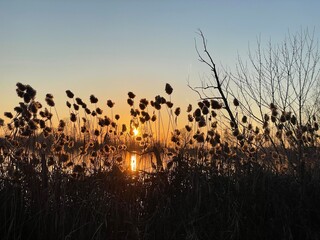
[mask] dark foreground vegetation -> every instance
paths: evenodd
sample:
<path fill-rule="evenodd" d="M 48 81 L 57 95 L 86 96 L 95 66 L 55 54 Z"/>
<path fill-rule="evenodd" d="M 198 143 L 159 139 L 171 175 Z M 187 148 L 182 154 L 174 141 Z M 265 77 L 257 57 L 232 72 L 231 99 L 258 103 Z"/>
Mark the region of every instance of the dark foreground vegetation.
<path fill-rule="evenodd" d="M 319 104 L 319 55 L 307 31 L 295 36 L 285 45 L 264 52 L 258 51 L 257 60 L 250 56 L 256 73 L 251 76 L 240 62 L 238 74 L 219 73 L 208 51 L 205 38 L 200 31 L 205 56 L 199 55 L 200 60 L 210 67 L 214 81 L 192 88 L 200 100 L 194 105 L 190 104 L 186 110 L 187 119 L 179 122 L 183 110 L 172 103 L 173 88 L 167 83 L 165 87 L 165 97 L 158 95 L 153 100 L 137 99 L 134 93 L 129 92 L 127 101 L 131 116 L 128 124 L 121 122 L 120 115 L 114 113 L 114 103 L 108 99 L 105 107 L 98 107 L 99 100 L 93 94 L 86 101 L 76 97 L 72 91 L 66 90 L 69 119 L 59 119 L 53 96 L 47 93 L 44 105 L 37 100 L 35 90 L 30 86 L 18 82 L 16 91 L 21 100 L 13 112 L 5 112 L 6 121 L 0 119 L 0 227 L 1 239 L 211 239 L 320 239 L 320 175 Z M 133 154 L 147 160 L 148 164 L 132 170 L 128 158 Z"/>

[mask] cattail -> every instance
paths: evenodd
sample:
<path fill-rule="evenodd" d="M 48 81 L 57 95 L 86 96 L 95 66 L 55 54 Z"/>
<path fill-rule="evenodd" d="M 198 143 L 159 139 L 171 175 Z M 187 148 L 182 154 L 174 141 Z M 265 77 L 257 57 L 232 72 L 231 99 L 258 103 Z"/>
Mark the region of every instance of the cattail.
<path fill-rule="evenodd" d="M 189 122 L 193 122 L 194 119 L 192 115 L 190 114 L 188 114 L 188 120 Z"/>
<path fill-rule="evenodd" d="M 19 82 L 16 84 L 18 90 L 19 89 L 21 91 L 25 91 L 26 90 L 26 86 L 23 84 Z"/>
<path fill-rule="evenodd" d="M 174 110 L 176 111 L 174 112 L 176 116 L 179 116 L 181 111 L 180 107 L 178 107 Z"/>
<path fill-rule="evenodd" d="M 25 94 L 24 91 L 19 90 L 21 89 L 16 89 L 16 91 L 17 95 L 21 98 L 23 98 L 24 94 Z"/>
<path fill-rule="evenodd" d="M 36 94 L 36 90 L 35 90 L 29 85 L 27 85 L 26 88 L 26 94 L 29 95 L 30 98 L 33 99 L 35 98 Z"/>
<path fill-rule="evenodd" d="M 13 114 L 10 112 L 4 112 L 4 116 L 6 116 L 8 118 L 12 119 L 13 118 Z"/>
<path fill-rule="evenodd" d="M 280 117 L 280 122 L 284 123 L 285 121 L 286 123 L 286 117 L 283 113 Z"/>
<path fill-rule="evenodd" d="M 96 104 L 98 101 L 98 97 L 97 99 L 94 95 L 90 95 L 90 101 L 92 104 Z"/>
<path fill-rule="evenodd" d="M 29 103 L 31 100 L 31 96 L 27 93 L 26 92 L 23 96 L 24 100 L 25 103 Z"/>
<path fill-rule="evenodd" d="M 98 107 L 97 109 L 96 107 L 96 113 L 100 115 L 104 112 L 103 111 L 102 109 Z"/>
<path fill-rule="evenodd" d="M 297 122 L 297 118 L 293 115 L 292 115 L 290 120 L 293 125 L 295 125 Z"/>
<path fill-rule="evenodd" d="M 130 99 L 134 99 L 135 98 L 135 94 L 132 92 L 128 92 L 128 95 Z"/>
<path fill-rule="evenodd" d="M 49 93 L 47 93 L 46 96 L 46 98 L 50 98 L 53 99 L 53 95 Z"/>
<path fill-rule="evenodd" d="M 270 108 L 271 110 L 276 109 L 276 107 L 274 103 L 270 103 Z"/>
<path fill-rule="evenodd" d="M 4 121 L 1 117 L 0 120 L 0 126 L 4 126 Z"/>
<path fill-rule="evenodd" d="M 84 104 L 83 103 L 82 99 L 78 97 L 75 99 L 77 104 L 80 105 Z"/>
<path fill-rule="evenodd" d="M 204 103 L 202 102 L 198 102 L 198 105 L 201 110 L 204 106 Z"/>
<path fill-rule="evenodd" d="M 139 104 L 139 108 L 142 110 L 144 110 L 146 107 L 146 105 L 140 102 Z"/>
<path fill-rule="evenodd" d="M 154 122 L 156 121 L 156 115 L 154 115 L 151 117 L 151 121 Z"/>
<path fill-rule="evenodd" d="M 100 134 L 99 130 L 97 128 L 94 132 L 95 137 L 96 136 L 99 136 Z"/>
<path fill-rule="evenodd" d="M 239 106 L 239 101 L 235 98 L 234 97 L 233 103 L 236 107 Z"/>
<path fill-rule="evenodd" d="M 242 122 L 245 123 L 247 123 L 247 116 L 243 116 L 242 118 Z"/>
<path fill-rule="evenodd" d="M 75 102 L 73 105 L 73 106 L 76 111 L 80 110 L 79 109 L 79 104 L 78 106 Z"/>
<path fill-rule="evenodd" d="M 168 108 L 172 108 L 173 107 L 173 103 L 169 101 L 167 101 L 166 104 L 168 107 Z"/>
<path fill-rule="evenodd" d="M 127 102 L 129 105 L 129 106 L 133 106 L 134 102 L 130 97 L 129 99 L 128 97 Z"/>
<path fill-rule="evenodd" d="M 215 100 L 211 100 L 211 107 L 214 109 L 221 109 L 222 107 L 221 103 Z"/>
<path fill-rule="evenodd" d="M 75 114 L 73 113 L 70 114 L 70 119 L 72 122 L 76 122 L 77 119 Z"/>
<path fill-rule="evenodd" d="M 91 110 L 87 108 L 85 108 L 86 115 L 87 114 L 91 114 Z"/>
<path fill-rule="evenodd" d="M 207 106 L 204 106 L 202 109 L 202 114 L 207 115 L 209 112 L 209 110 Z"/>
<path fill-rule="evenodd" d="M 173 89 L 170 84 L 166 83 L 165 90 L 165 92 L 169 95 L 171 95 L 173 91 Z"/>
<path fill-rule="evenodd" d="M 107 105 L 110 109 L 111 108 L 114 106 L 114 102 L 113 102 L 110 100 L 107 101 Z"/>
<path fill-rule="evenodd" d="M 193 116 L 196 117 L 200 117 L 201 115 L 201 110 L 202 109 L 198 108 L 194 111 Z"/>
<path fill-rule="evenodd" d="M 44 129 L 46 125 L 45 126 L 45 121 L 44 120 L 40 120 L 39 123 L 41 129 Z"/>
<path fill-rule="evenodd" d="M 206 122 L 203 116 L 201 116 L 198 122 L 198 125 L 200 128 L 206 126 Z"/>
<path fill-rule="evenodd" d="M 188 113 L 192 111 L 192 105 L 190 103 L 187 108 L 187 113 Z"/>
<path fill-rule="evenodd" d="M 277 109 L 272 109 L 272 116 L 276 117 L 278 114 L 278 113 Z"/>
<path fill-rule="evenodd" d="M 154 105 L 154 106 L 156 110 L 160 110 L 161 108 L 161 106 L 159 102 L 155 102 Z"/>
<path fill-rule="evenodd" d="M 66 90 L 66 93 L 69 98 L 73 98 L 74 96 L 74 95 L 70 90 Z"/>
<path fill-rule="evenodd" d="M 13 109 L 18 113 L 22 113 L 23 111 L 23 109 L 21 107 L 17 106 Z"/>

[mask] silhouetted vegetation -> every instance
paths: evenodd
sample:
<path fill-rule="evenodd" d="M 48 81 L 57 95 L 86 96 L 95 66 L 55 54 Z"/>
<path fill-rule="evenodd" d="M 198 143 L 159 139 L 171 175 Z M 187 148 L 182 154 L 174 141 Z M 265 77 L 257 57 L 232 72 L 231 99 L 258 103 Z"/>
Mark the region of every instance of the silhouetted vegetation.
<path fill-rule="evenodd" d="M 171 99 L 174 89 L 169 83 L 164 88 L 164 95 L 158 95 L 152 100 L 137 97 L 133 92 L 128 92 L 127 101 L 130 114 L 129 124 L 122 122 L 121 116 L 113 111 L 115 104 L 112 100 L 104 100 L 104 105 L 95 95 L 89 95 L 88 100 L 80 99 L 70 90 L 66 91 L 66 103 L 70 116 L 66 119 L 59 119 L 53 95 L 47 93 L 44 105 L 36 97 L 36 90 L 27 84 L 17 83 L 16 93 L 21 100 L 13 112 L 4 112 L 6 120 L 0 119 L 1 138 L 0 143 L 0 230 L 2 239 L 320 239 L 320 211 L 319 122 L 315 105 L 318 100 L 317 93 L 318 75 L 308 83 L 306 77 L 296 74 L 310 89 L 300 88 L 300 92 L 290 90 L 279 96 L 280 86 L 287 88 L 283 83 L 270 89 L 274 97 L 265 103 L 259 95 L 259 87 L 252 90 L 251 95 L 246 94 L 245 85 L 241 85 L 242 96 L 231 93 L 232 85 L 221 79 L 208 51 L 205 38 L 200 31 L 201 38 L 208 61 L 199 53 L 200 60 L 208 65 L 213 72 L 214 84 L 193 88 L 199 95 L 199 101 L 185 109 L 175 106 Z M 130 154 L 135 154 L 147 161 L 146 165 L 139 165 L 137 172 L 130 169 Z M 254 97 L 259 107 L 256 112 L 249 103 L 248 97 Z M 184 127 L 177 123 L 182 111 L 186 111 L 187 119 L 179 121 Z M 265 85 L 271 75 L 260 72 Z M 310 65 L 317 72 L 317 62 L 310 60 Z M 211 95 L 203 94 L 209 89 L 218 92 Z M 163 123 L 163 114 L 167 115 L 167 122 Z M 284 77 L 288 84 L 294 79 Z M 292 69 L 300 70 L 293 66 L 297 61 L 292 61 Z M 300 67 L 302 72 L 308 68 Z"/>

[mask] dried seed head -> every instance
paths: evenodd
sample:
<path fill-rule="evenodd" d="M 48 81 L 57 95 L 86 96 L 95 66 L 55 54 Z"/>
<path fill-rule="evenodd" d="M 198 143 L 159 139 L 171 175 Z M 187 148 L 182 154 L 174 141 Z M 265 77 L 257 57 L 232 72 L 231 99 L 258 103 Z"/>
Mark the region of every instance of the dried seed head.
<path fill-rule="evenodd" d="M 236 107 L 239 106 L 239 101 L 235 98 L 234 97 L 233 103 Z"/>
<path fill-rule="evenodd" d="M 221 109 L 222 108 L 222 104 L 219 102 L 215 100 L 211 100 L 211 105 L 212 109 Z"/>
<path fill-rule="evenodd" d="M 90 95 L 90 101 L 92 104 L 96 104 L 98 101 L 98 97 L 97 99 L 94 95 Z"/>
<path fill-rule="evenodd" d="M 73 106 L 76 111 L 80 110 L 79 109 L 79 105 L 78 105 L 74 103 Z"/>
<path fill-rule="evenodd" d="M 175 110 L 175 112 L 174 112 L 176 116 L 179 116 L 181 112 L 180 106 L 179 108 L 178 106 Z"/>
<path fill-rule="evenodd" d="M 187 113 L 188 113 L 192 111 L 192 105 L 190 103 L 187 108 Z"/>
<path fill-rule="evenodd" d="M 198 108 L 194 111 L 193 116 L 196 117 L 200 117 L 201 115 L 201 110 L 202 109 Z"/>
<path fill-rule="evenodd" d="M 165 92 L 169 95 L 171 95 L 173 91 L 173 89 L 170 84 L 166 83 L 165 88 Z"/>
<path fill-rule="evenodd" d="M 243 116 L 242 118 L 242 122 L 245 123 L 247 123 L 247 116 Z"/>
<path fill-rule="evenodd" d="M 74 97 L 74 95 L 70 90 L 66 90 L 67 97 L 72 98 Z"/>
<path fill-rule="evenodd" d="M 173 107 L 173 103 L 169 101 L 166 102 L 166 103 L 168 107 L 168 108 L 172 108 Z"/>
<path fill-rule="evenodd" d="M 129 105 L 129 106 L 133 106 L 134 102 L 130 97 L 129 99 L 128 97 L 127 102 Z"/>
<path fill-rule="evenodd" d="M 6 116 L 8 118 L 12 119 L 13 118 L 13 114 L 10 112 L 4 112 L 4 116 Z"/>
<path fill-rule="evenodd" d="M 210 112 L 209 111 L 208 107 L 204 106 L 202 109 L 202 114 L 206 115 Z"/>
<path fill-rule="evenodd" d="M 109 100 L 107 101 L 107 105 L 110 109 L 111 108 L 113 107 L 115 103 L 113 102 L 111 101 L 113 100 Z"/>
<path fill-rule="evenodd" d="M 128 95 L 130 99 L 134 99 L 135 98 L 135 94 L 132 92 L 128 92 Z"/>
<path fill-rule="evenodd" d="M 101 110 L 98 106 L 98 108 L 96 108 L 96 113 L 100 115 L 103 113 L 102 108 Z"/>
<path fill-rule="evenodd" d="M 25 91 L 26 89 L 26 85 L 23 84 L 19 82 L 16 84 L 18 90 L 19 89 L 21 91 Z"/>
<path fill-rule="evenodd" d="M 70 119 L 72 122 L 76 122 L 77 118 L 75 114 L 73 113 L 70 114 Z"/>
<path fill-rule="evenodd" d="M 189 122 L 193 122 L 194 119 L 192 115 L 190 114 L 188 114 L 188 120 Z"/>
<path fill-rule="evenodd" d="M 293 115 L 292 115 L 290 120 L 293 125 L 295 125 L 297 122 L 297 118 Z"/>

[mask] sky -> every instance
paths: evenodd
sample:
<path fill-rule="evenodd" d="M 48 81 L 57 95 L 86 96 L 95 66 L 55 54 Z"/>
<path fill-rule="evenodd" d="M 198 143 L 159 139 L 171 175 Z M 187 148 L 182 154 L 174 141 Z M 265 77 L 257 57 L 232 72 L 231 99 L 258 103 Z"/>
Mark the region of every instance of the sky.
<path fill-rule="evenodd" d="M 106 102 L 109 98 L 115 102 L 115 112 L 130 112 L 126 102 L 128 90 L 134 92 L 138 98 L 152 99 L 156 95 L 165 95 L 164 87 L 166 83 L 170 83 L 174 90 L 172 101 L 183 109 L 190 103 L 195 103 L 199 97 L 187 87 L 189 82 L 192 86 L 200 85 L 201 79 L 210 76 L 210 69 L 198 61 L 195 42 L 201 47 L 197 30 L 202 30 L 208 42 L 208 48 L 218 66 L 233 67 L 237 62 L 238 55 L 244 58 L 248 55 L 248 45 L 254 49 L 257 38 L 278 42 L 282 41 L 288 32 L 294 33 L 303 29 L 315 29 L 315 38 L 320 38 L 320 1 L 297 1 L 293 0 L 267 1 L 213 1 L 201 0 L 197 1 L 179 0 L 150 1 L 136 0 L 119 1 L 79 0 L 38 0 L 0 0 L 0 117 L 3 117 L 3 112 L 12 110 L 20 101 L 15 92 L 15 83 L 20 82 L 31 85 L 37 90 L 39 100 L 43 103 L 46 92 L 54 95 L 59 115 L 67 115 L 65 90 L 69 89 L 84 100 L 88 100 L 91 93 L 99 98 L 100 106 L 106 108 Z"/>

